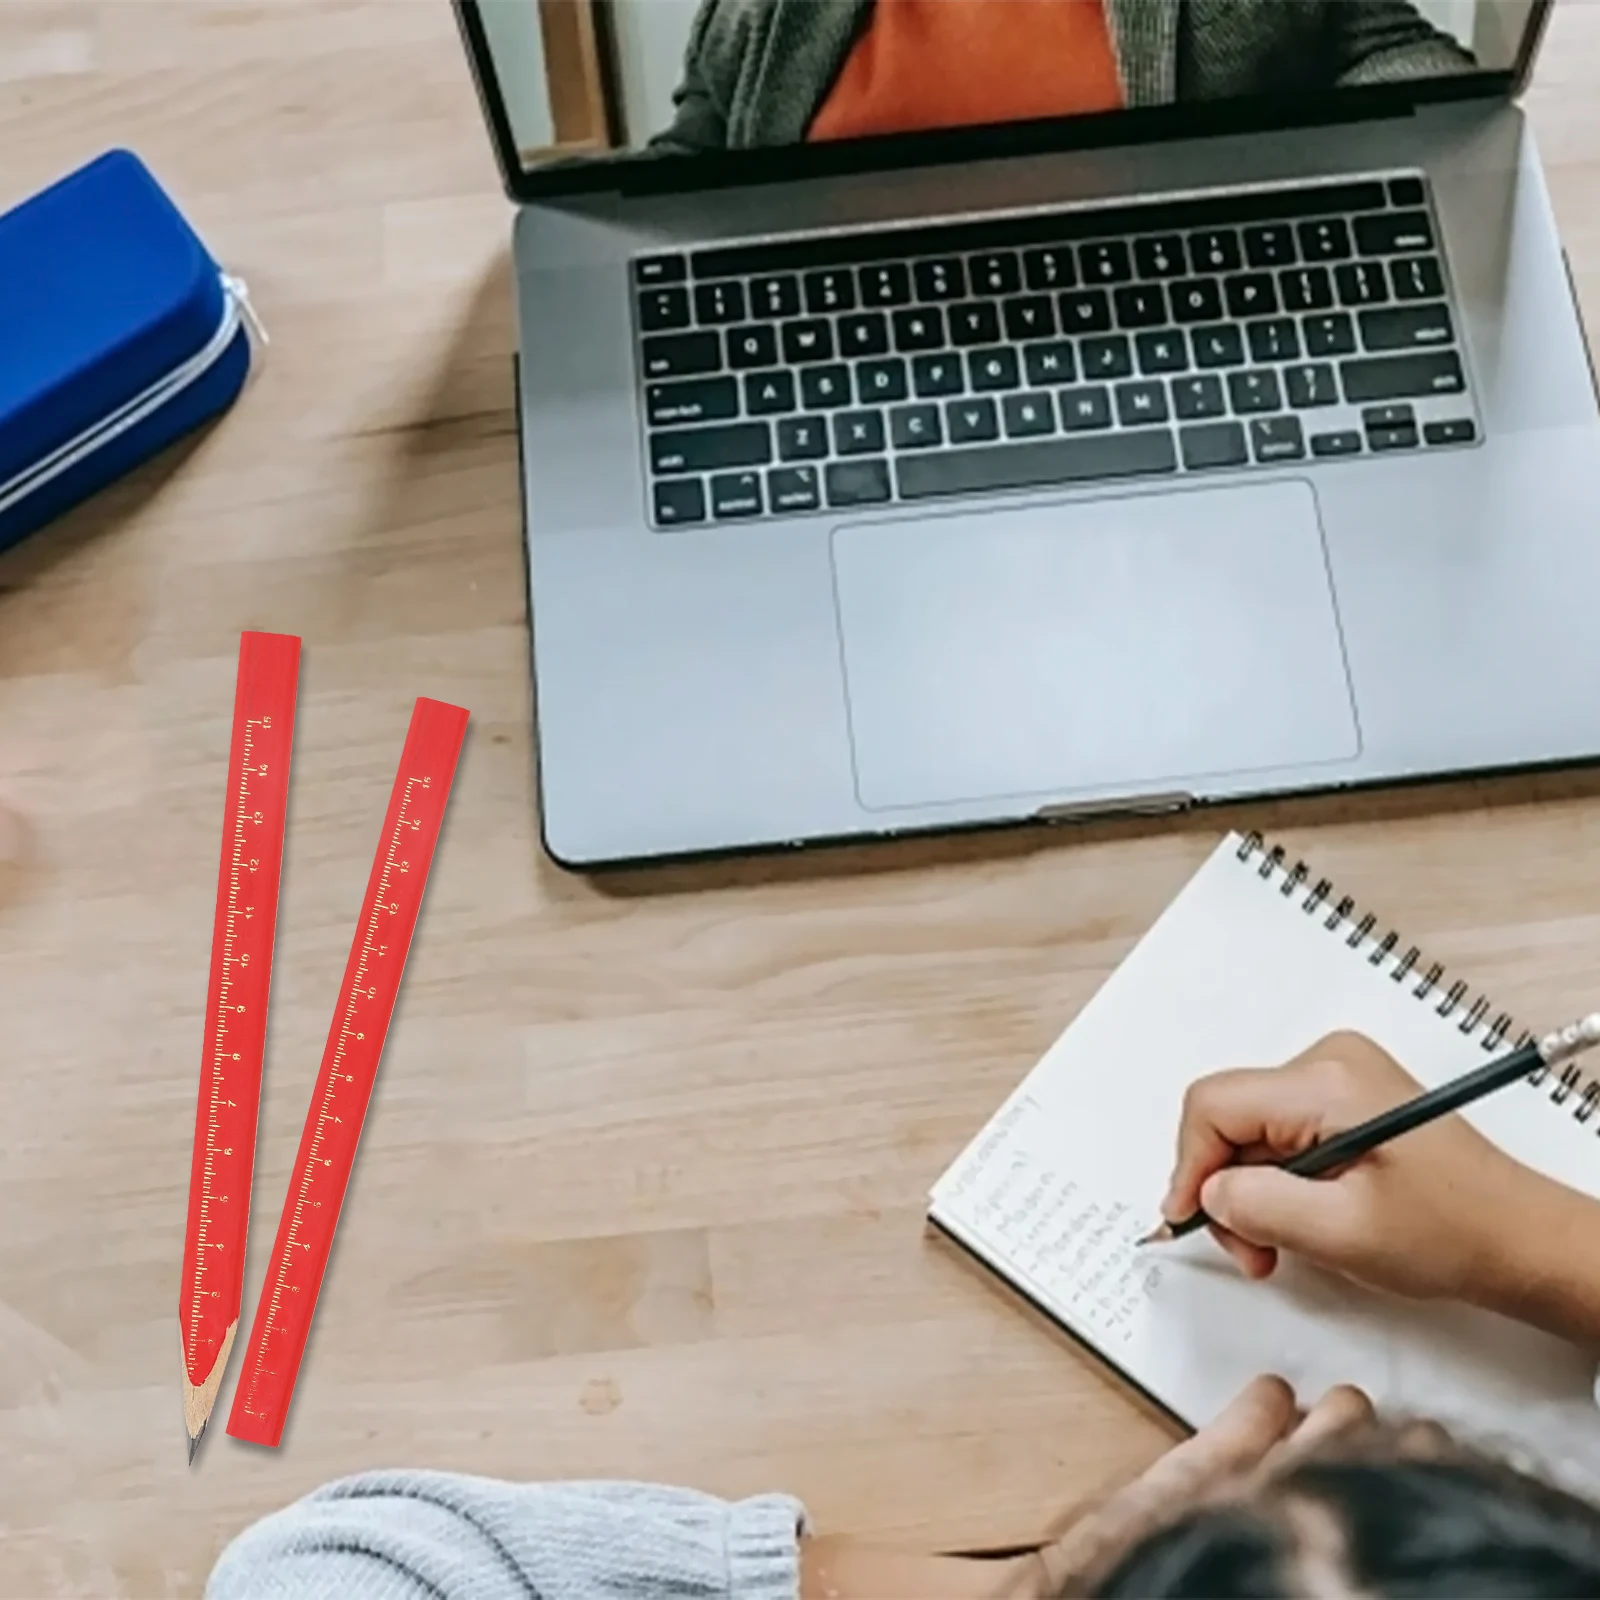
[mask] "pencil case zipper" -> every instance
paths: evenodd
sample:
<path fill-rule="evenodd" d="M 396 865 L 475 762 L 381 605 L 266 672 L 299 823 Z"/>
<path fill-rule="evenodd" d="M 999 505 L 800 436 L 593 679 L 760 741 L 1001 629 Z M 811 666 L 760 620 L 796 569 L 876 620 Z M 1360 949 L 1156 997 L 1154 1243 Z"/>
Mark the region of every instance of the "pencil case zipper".
<path fill-rule="evenodd" d="M 205 376 L 227 354 L 246 319 L 263 345 L 269 341 L 250 301 L 248 287 L 242 280 L 222 272 L 223 309 L 217 330 L 200 350 L 131 399 L 0 486 L 0 515 L 18 504 L 155 414 Z"/>

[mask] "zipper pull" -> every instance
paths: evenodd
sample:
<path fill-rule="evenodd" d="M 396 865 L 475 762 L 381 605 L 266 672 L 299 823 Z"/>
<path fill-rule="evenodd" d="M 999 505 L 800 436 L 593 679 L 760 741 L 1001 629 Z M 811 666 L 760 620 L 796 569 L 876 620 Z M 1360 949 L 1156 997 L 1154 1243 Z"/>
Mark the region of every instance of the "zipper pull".
<path fill-rule="evenodd" d="M 248 286 L 245 281 L 224 272 L 222 276 L 223 285 L 237 302 L 262 346 L 270 346 L 271 339 L 252 302 Z"/>

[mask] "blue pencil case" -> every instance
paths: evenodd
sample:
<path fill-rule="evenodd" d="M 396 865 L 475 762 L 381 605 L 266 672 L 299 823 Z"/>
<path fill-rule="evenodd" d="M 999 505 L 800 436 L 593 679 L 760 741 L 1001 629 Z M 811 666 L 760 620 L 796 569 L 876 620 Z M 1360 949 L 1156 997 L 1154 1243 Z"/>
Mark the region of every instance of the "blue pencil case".
<path fill-rule="evenodd" d="M 244 288 L 222 271 L 146 167 L 131 153 L 113 150 L 0 217 L 0 551 L 229 407 L 247 379 L 251 358 Z"/>

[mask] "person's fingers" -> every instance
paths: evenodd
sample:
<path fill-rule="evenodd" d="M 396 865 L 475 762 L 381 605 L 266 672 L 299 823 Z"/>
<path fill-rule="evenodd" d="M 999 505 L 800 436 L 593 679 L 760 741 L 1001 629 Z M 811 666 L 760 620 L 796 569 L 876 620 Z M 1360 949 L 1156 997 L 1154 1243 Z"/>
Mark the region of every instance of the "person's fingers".
<path fill-rule="evenodd" d="M 1237 1070 L 1214 1074 L 1192 1084 L 1183 1101 L 1173 1175 L 1161 1209 L 1168 1220 L 1182 1220 L 1199 1208 L 1201 1187 L 1210 1175 L 1234 1162 L 1242 1152 L 1253 1147 L 1274 1155 L 1294 1154 L 1314 1143 L 1320 1132 L 1323 1108 L 1315 1091 L 1314 1074 L 1298 1063 L 1282 1068 Z"/>
<path fill-rule="evenodd" d="M 1253 1243 L 1223 1227 L 1213 1224 L 1210 1231 L 1214 1239 L 1235 1262 L 1246 1277 L 1252 1280 L 1265 1279 L 1277 1268 L 1278 1251 L 1274 1248 Z"/>
<path fill-rule="evenodd" d="M 1447 1459 L 1455 1455 L 1458 1447 L 1452 1435 L 1441 1425 L 1431 1420 L 1417 1419 L 1409 1422 L 1402 1427 L 1395 1439 L 1395 1448 L 1398 1454 L 1407 1459 L 1425 1461 Z"/>
<path fill-rule="evenodd" d="M 1052 1581 L 1091 1570 L 1106 1553 L 1120 1549 L 1217 1479 L 1250 1469 L 1293 1430 L 1299 1419 L 1292 1389 L 1280 1378 L 1265 1375 L 1249 1384 L 1213 1422 L 1157 1460 L 1148 1470 L 1039 1553 L 1042 1568 Z"/>
<path fill-rule="evenodd" d="M 1262 1477 L 1270 1477 L 1314 1455 L 1331 1441 L 1372 1426 L 1376 1420 L 1376 1412 L 1370 1399 L 1362 1390 L 1350 1385 L 1340 1385 L 1327 1392 L 1306 1414 L 1303 1421 L 1264 1459 L 1259 1470 Z"/>
<path fill-rule="evenodd" d="M 1253 1244 L 1291 1251 L 1328 1261 L 1342 1256 L 1355 1224 L 1350 1189 L 1338 1182 L 1302 1179 L 1273 1167 L 1237 1167 L 1214 1173 L 1202 1187 L 1202 1204 L 1217 1224 Z"/>

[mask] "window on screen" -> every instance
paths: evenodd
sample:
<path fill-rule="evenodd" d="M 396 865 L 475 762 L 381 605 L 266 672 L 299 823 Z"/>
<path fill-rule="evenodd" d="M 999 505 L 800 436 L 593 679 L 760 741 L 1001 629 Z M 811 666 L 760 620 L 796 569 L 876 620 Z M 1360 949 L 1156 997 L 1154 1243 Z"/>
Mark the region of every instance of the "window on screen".
<path fill-rule="evenodd" d="M 485 25 L 518 146 L 528 167 L 576 156 L 679 156 L 1082 115 L 1178 103 L 1295 95 L 1509 68 L 1532 18 L 1533 0 L 613 0 L 600 11 L 588 0 L 482 0 Z M 585 118 L 574 111 L 604 98 L 604 109 Z"/>

